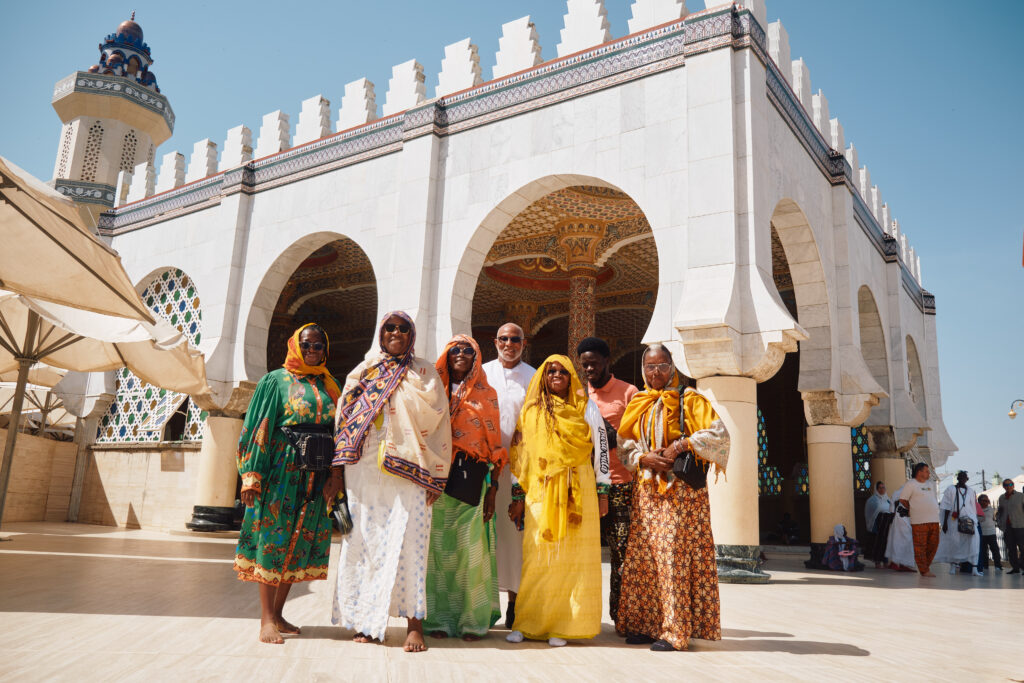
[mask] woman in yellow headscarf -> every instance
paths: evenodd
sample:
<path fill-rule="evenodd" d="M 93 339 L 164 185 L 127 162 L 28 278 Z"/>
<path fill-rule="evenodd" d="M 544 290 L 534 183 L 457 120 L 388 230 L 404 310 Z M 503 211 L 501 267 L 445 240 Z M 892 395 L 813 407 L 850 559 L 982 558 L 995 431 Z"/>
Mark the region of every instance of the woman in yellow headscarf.
<path fill-rule="evenodd" d="M 237 466 L 242 480 L 241 497 L 246 509 L 239 536 L 234 567 L 240 580 L 259 583 L 262 608 L 260 642 L 283 643 L 282 634 L 299 634 L 299 629 L 283 619 L 282 609 L 292 583 L 327 578 L 331 527 L 318 486 L 323 484 L 324 478 L 298 468 L 296 450 L 285 433 L 291 427 L 302 425 L 320 425 L 329 445 L 332 438 L 336 403 L 340 396 L 339 386 L 325 366 L 329 350 L 327 335 L 319 325 L 307 324 L 296 330 L 288 342 L 288 351 L 284 366 L 265 375 L 258 384 L 249 405 L 238 445 Z"/>
<path fill-rule="evenodd" d="M 514 630 L 506 638 L 511 642 L 520 642 L 525 638 L 547 640 L 551 646 L 566 645 L 566 639 L 593 638 L 600 630 L 602 608 L 599 516 L 607 514 L 607 490 L 610 484 L 607 436 L 599 409 L 588 397 L 569 358 L 553 354 L 540 366 L 530 383 L 511 447 L 511 466 L 526 499 L 513 503 L 512 516 L 524 515 L 522 578 L 516 604 Z"/>
<path fill-rule="evenodd" d="M 637 471 L 628 543 L 622 570 L 622 584 L 616 628 L 629 644 L 649 644 L 654 651 L 686 650 L 690 638 L 717 640 L 721 638 L 718 580 L 707 487 L 696 482 L 697 489 L 672 474 L 676 457 L 692 451 L 698 466 L 706 471 L 713 465 L 717 473 L 725 470 L 730 448 L 729 434 L 708 400 L 691 388 L 681 389 L 679 377 L 667 348 L 653 344 L 642 354 L 645 390 L 633 396 L 620 422 L 618 454 L 627 468 Z"/>

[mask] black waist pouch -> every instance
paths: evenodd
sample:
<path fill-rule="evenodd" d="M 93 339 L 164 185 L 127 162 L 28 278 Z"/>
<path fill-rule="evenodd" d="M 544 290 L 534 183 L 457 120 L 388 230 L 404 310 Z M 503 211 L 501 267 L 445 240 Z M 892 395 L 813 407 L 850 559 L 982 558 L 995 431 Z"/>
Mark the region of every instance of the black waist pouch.
<path fill-rule="evenodd" d="M 298 424 L 280 427 L 282 431 L 297 453 L 296 463 L 301 470 L 316 472 L 326 471 L 330 468 L 334 455 L 333 426 L 328 424 Z"/>
<path fill-rule="evenodd" d="M 481 499 L 483 483 L 489 470 L 489 465 L 471 458 L 464 452 L 458 451 L 450 469 L 445 491 L 447 495 L 468 505 L 475 507 L 479 505 Z"/>

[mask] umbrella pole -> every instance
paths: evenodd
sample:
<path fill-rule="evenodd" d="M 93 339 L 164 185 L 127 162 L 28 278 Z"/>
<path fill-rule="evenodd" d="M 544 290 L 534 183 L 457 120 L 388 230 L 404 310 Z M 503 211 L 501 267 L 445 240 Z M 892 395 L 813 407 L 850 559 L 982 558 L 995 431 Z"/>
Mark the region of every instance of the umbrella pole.
<path fill-rule="evenodd" d="M 20 420 L 29 370 L 34 361 L 27 358 L 18 358 L 19 370 L 7 434 L 4 450 L 2 464 L 0 464 L 0 526 L 2 526 L 3 514 L 12 466 L 17 430 L 11 428 L 18 424 Z"/>

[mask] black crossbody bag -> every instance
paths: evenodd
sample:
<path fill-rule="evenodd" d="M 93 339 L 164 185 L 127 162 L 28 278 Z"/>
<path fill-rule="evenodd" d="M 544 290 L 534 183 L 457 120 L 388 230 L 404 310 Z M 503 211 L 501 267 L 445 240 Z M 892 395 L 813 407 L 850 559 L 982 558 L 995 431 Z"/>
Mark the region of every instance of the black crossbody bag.
<path fill-rule="evenodd" d="M 697 456 L 689 449 L 679 454 L 674 461 L 672 470 L 675 477 L 679 478 L 694 490 L 699 490 L 705 488 L 707 484 L 707 470 L 698 460 Z M 688 438 L 685 425 L 685 410 L 683 402 L 683 394 L 686 388 L 681 386 L 679 390 L 680 402 L 680 428 L 683 438 Z"/>
<path fill-rule="evenodd" d="M 315 472 L 322 472 L 330 469 L 334 454 L 333 424 L 297 424 L 281 427 L 282 432 L 296 451 L 296 463 L 300 470 Z"/>
<path fill-rule="evenodd" d="M 475 507 L 479 505 L 481 499 L 484 480 L 489 470 L 489 464 L 470 458 L 464 451 L 458 451 L 450 469 L 445 489 L 447 495 L 468 505 Z"/>
<path fill-rule="evenodd" d="M 955 504 L 957 508 L 957 527 L 959 532 L 966 535 L 975 535 L 975 523 L 973 519 L 966 517 L 962 514 L 962 504 L 960 504 L 960 491 L 958 486 L 955 492 Z M 964 495 L 964 503 L 966 503 L 966 492 Z"/>

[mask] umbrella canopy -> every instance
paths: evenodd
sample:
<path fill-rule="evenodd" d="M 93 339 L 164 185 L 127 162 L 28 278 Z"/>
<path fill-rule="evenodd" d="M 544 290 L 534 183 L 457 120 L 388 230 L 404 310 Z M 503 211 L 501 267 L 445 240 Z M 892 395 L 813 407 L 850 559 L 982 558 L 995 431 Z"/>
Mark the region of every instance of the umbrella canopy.
<path fill-rule="evenodd" d="M 0 157 L 0 239 L 5 247 L 0 252 L 0 287 L 40 299 L 99 313 L 132 318 L 153 322 L 153 317 L 141 300 L 115 252 L 100 241 L 91 231 L 92 217 L 79 209 L 72 201 L 48 187 L 4 158 Z"/>
<path fill-rule="evenodd" d="M 52 432 L 73 433 L 75 428 L 77 418 L 66 410 L 61 399 L 44 386 L 39 386 L 31 383 L 25 387 L 23 408 L 21 412 L 21 423 L 36 423 L 40 435 L 48 431 Z M 11 414 L 17 386 L 14 382 L 0 382 L 0 415 Z M 10 424 L 8 430 L 16 429 L 16 425 Z"/>
<path fill-rule="evenodd" d="M 10 413 L 12 426 L 19 423 L 30 369 L 39 362 L 53 367 L 83 372 L 104 371 L 126 366 L 142 380 L 167 389 L 192 395 L 197 401 L 209 403 L 211 391 L 206 380 L 203 355 L 191 347 L 179 331 L 162 319 L 149 323 L 101 314 L 37 300 L 0 289 L 0 373 L 18 372 Z M 8 431 L 0 473 L 0 522 L 2 517 L 17 432 L 13 429 Z"/>
<path fill-rule="evenodd" d="M 66 370 L 49 366 L 43 363 L 35 363 L 29 368 L 27 380 L 29 385 L 34 385 L 38 387 L 50 388 L 54 387 L 63 379 L 67 372 Z M 17 382 L 18 373 L 17 369 L 13 369 L 6 372 L 0 372 L 0 383 L 9 383 L 13 384 Z"/>

